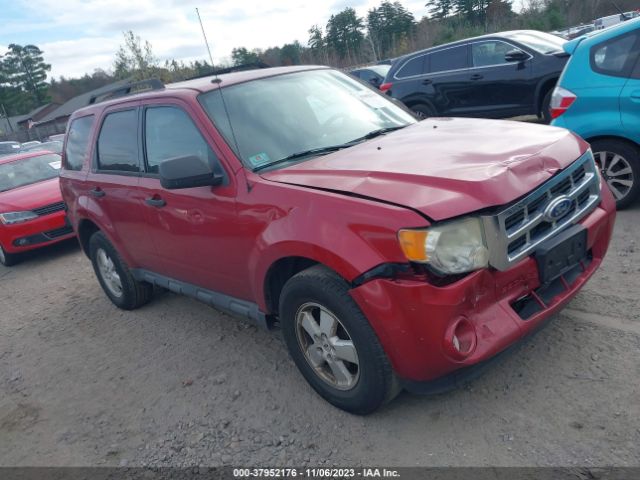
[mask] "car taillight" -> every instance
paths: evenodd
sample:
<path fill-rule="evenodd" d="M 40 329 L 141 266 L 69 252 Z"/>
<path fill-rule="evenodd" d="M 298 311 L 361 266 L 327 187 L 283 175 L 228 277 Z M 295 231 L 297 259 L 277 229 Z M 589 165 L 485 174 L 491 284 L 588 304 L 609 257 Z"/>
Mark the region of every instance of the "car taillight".
<path fill-rule="evenodd" d="M 386 93 L 392 86 L 392 83 L 384 83 L 380 85 L 379 89 L 382 93 Z"/>
<path fill-rule="evenodd" d="M 553 92 L 550 105 L 550 109 L 551 117 L 554 119 L 559 117 L 567 111 L 575 101 L 578 97 L 570 91 L 564 88 L 557 86 Z"/>

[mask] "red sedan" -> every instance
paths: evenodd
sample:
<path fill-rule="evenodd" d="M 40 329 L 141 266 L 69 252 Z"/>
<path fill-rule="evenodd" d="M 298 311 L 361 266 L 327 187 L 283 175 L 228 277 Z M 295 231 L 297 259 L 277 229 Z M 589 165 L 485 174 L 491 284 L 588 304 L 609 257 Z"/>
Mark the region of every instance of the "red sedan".
<path fill-rule="evenodd" d="M 58 176 L 60 167 L 60 155 L 41 151 L 8 156 L 0 158 L 0 262 L 7 267 L 17 262 L 21 252 L 45 246 L 73 237 L 74 233 L 66 218 L 65 207 L 61 195 Z"/>

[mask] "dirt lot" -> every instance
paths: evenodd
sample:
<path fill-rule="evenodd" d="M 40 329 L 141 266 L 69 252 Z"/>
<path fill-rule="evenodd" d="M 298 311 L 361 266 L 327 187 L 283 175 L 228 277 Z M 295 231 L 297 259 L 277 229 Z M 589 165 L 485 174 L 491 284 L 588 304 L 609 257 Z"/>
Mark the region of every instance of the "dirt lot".
<path fill-rule="evenodd" d="M 468 388 L 434 398 L 404 394 L 381 412 L 363 419 L 338 411 L 319 398 L 303 380 L 288 357 L 279 334 L 265 332 L 187 298 L 161 292 L 148 306 L 134 312 L 122 312 L 113 307 L 102 293 L 88 262 L 73 241 L 29 256 L 24 263 L 10 269 L 0 267 L 0 465 L 274 465 L 486 465 L 507 466 L 578 465 L 640 465 L 640 207 L 620 213 L 614 243 L 603 268 L 568 308 L 546 328 Z"/>

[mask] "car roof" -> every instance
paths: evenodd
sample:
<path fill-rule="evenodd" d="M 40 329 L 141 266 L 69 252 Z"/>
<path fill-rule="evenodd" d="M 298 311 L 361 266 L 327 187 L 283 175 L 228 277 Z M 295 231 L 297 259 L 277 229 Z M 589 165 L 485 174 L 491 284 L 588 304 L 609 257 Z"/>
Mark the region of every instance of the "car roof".
<path fill-rule="evenodd" d="M 75 111 L 72 118 L 97 112 L 109 106 L 132 101 L 168 96 L 183 95 L 193 96 L 209 91 L 255 80 L 298 72 L 325 69 L 330 69 L 330 67 L 314 65 L 277 67 L 240 71 L 203 77 L 174 83 L 166 84 L 164 89 L 147 91 L 115 98 L 84 107 Z"/>
<path fill-rule="evenodd" d="M 51 154 L 60 156 L 59 154 L 49 151 L 43 150 L 41 151 L 36 151 L 20 152 L 20 153 L 3 156 L 0 156 L 0 165 L 3 164 L 28 158 Z"/>

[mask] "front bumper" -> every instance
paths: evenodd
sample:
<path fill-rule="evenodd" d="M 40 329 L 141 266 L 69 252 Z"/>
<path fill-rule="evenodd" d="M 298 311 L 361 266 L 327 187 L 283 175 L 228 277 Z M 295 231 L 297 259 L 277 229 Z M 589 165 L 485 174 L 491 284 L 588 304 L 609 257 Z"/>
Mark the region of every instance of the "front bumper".
<path fill-rule="evenodd" d="M 66 215 L 64 211 L 60 211 L 31 220 L 15 224 L 5 225 L 0 225 L 0 243 L 5 251 L 9 253 L 18 253 L 38 248 L 70 238 L 75 235 L 72 228 L 66 219 Z"/>
<path fill-rule="evenodd" d="M 540 327 L 547 319 L 565 306 L 580 290 L 602 262 L 609 244 L 615 222 L 615 204 L 609 192 L 603 189 L 603 198 L 599 207 L 580 222 L 588 231 L 587 246 L 590 253 L 590 262 L 586 262 L 570 278 L 558 280 L 554 287 L 541 289 L 536 261 L 531 256 L 505 272 L 489 269 L 475 272 L 453 284 L 443 287 L 437 287 L 423 281 L 399 279 L 375 279 L 351 290 L 351 295 L 358 304 L 376 332 L 397 374 L 409 385 L 419 382 L 432 382 L 453 372 L 486 362 Z M 455 358 L 448 342 L 452 325 L 463 319 L 473 325 L 475 332 L 475 346 L 465 359 Z"/>

